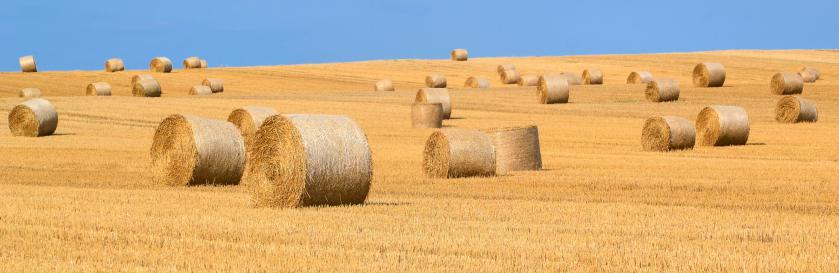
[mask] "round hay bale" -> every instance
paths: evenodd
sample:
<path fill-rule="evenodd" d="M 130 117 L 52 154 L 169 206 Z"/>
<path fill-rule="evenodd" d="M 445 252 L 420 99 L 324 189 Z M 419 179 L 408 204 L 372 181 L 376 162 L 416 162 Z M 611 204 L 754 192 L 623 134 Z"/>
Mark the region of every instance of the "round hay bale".
<path fill-rule="evenodd" d="M 627 79 L 627 84 L 646 84 L 650 82 L 653 78 L 652 74 L 650 72 L 644 71 L 634 71 L 636 72 L 631 72 Z"/>
<path fill-rule="evenodd" d="M 537 125 L 522 127 L 500 128 L 490 129 L 485 131 L 491 138 L 495 147 L 496 161 L 496 173 L 501 174 L 505 174 L 514 171 L 539 170 L 542 168 L 540 144 Z"/>
<path fill-rule="evenodd" d="M 580 76 L 570 72 L 564 72 L 560 73 L 561 76 L 566 77 L 566 78 L 569 85 L 578 85 L 582 84 L 582 79 Z"/>
<path fill-rule="evenodd" d="M 173 67 L 172 62 L 169 58 L 163 57 L 154 57 L 150 63 L 149 67 L 151 72 L 169 73 L 171 72 Z"/>
<path fill-rule="evenodd" d="M 516 84 L 520 80 L 520 76 L 518 72 L 514 69 L 508 69 L 504 70 L 499 73 L 502 83 L 507 84 Z"/>
<path fill-rule="evenodd" d="M 452 106 L 451 99 L 447 88 L 421 88 L 417 93 L 415 98 L 415 102 L 438 103 L 442 104 L 443 115 L 443 119 L 451 119 Z"/>
<path fill-rule="evenodd" d="M 206 60 L 205 59 L 201 59 L 200 62 L 200 67 L 198 67 L 203 69 L 208 68 L 208 64 Z"/>
<path fill-rule="evenodd" d="M 108 59 L 105 63 L 105 72 L 113 72 L 124 71 L 125 69 L 124 63 L 122 59 L 116 58 L 110 58 L 112 59 Z"/>
<path fill-rule="evenodd" d="M 378 81 L 377 81 L 374 86 L 374 90 L 377 91 L 395 91 L 395 89 L 392 81 L 388 79 L 383 79 Z"/>
<path fill-rule="evenodd" d="M 537 90 L 539 103 L 544 104 L 567 103 L 569 99 L 569 85 L 565 76 L 564 75 L 553 75 L 544 75 L 539 78 Z"/>
<path fill-rule="evenodd" d="M 221 79 L 213 78 L 207 78 L 202 81 L 202 85 L 210 87 L 213 93 L 220 93 L 224 91 L 223 81 Z"/>
<path fill-rule="evenodd" d="M 803 79 L 800 75 L 796 73 L 785 72 L 781 72 L 773 75 L 772 79 L 771 77 L 770 88 L 772 93 L 778 95 L 782 95 L 801 94 L 803 91 Z"/>
<path fill-rule="evenodd" d="M 647 84 L 645 91 L 645 95 L 647 99 L 652 102 L 658 102 L 675 101 L 679 99 L 680 89 L 677 81 L 672 79 L 664 78 L 658 78 L 654 79 Z"/>
<path fill-rule="evenodd" d="M 799 73 L 803 75 L 806 74 L 812 77 L 812 82 L 816 82 L 815 81 L 820 79 L 820 71 L 813 67 L 806 66 L 802 68 L 803 69 Z"/>
<path fill-rule="evenodd" d="M 432 178 L 451 178 L 475 176 L 492 176 L 496 174 L 496 161 L 495 150 L 491 138 L 483 132 L 472 130 L 456 128 L 445 128 L 431 134 L 426 143 L 423 155 L 423 170 L 426 176 Z"/>
<path fill-rule="evenodd" d="M 86 95 L 89 96 L 111 96 L 112 90 L 111 86 L 109 83 L 105 82 L 96 82 L 94 83 L 88 84 L 86 88 Z"/>
<path fill-rule="evenodd" d="M 537 75 L 527 74 L 525 75 L 521 75 L 519 79 L 518 84 L 520 86 L 537 86 L 539 82 L 539 78 Z"/>
<path fill-rule="evenodd" d="M 198 57 L 189 57 L 183 60 L 183 68 L 186 69 L 196 69 L 201 68 L 201 59 Z"/>
<path fill-rule="evenodd" d="M 241 108 L 236 109 L 231 112 L 227 120 L 233 124 L 239 131 L 245 143 L 247 149 L 249 152 L 252 148 L 256 132 L 268 117 L 279 114 L 274 108 L 253 106 L 246 106 Z"/>
<path fill-rule="evenodd" d="M 19 58 L 19 62 L 21 69 L 22 72 L 37 72 L 36 64 L 35 61 L 34 56 L 30 55 L 26 56 L 24 56 Z"/>
<path fill-rule="evenodd" d="M 643 150 L 648 151 L 666 151 L 688 149 L 692 149 L 695 143 L 696 132 L 693 124 L 685 118 L 672 116 L 665 116 L 659 117 L 649 117 L 645 122 L 642 131 L 642 135 L 641 139 Z"/>
<path fill-rule="evenodd" d="M 818 112 L 815 104 L 798 96 L 784 96 L 777 102 L 775 110 L 776 115 L 775 117 L 777 121 L 784 123 L 815 122 L 818 120 Z"/>
<path fill-rule="evenodd" d="M 469 76 L 471 77 L 468 77 L 464 85 L 464 87 L 473 88 L 489 88 L 490 86 L 490 82 L 488 79 L 481 77 L 473 76 Z"/>
<path fill-rule="evenodd" d="M 189 91 L 189 95 L 209 95 L 213 94 L 213 93 L 210 87 L 202 85 L 196 85 L 191 87 Z"/>
<path fill-rule="evenodd" d="M 131 83 L 132 88 L 134 85 L 135 84 L 141 80 L 148 79 L 154 79 L 152 75 L 144 74 L 138 74 L 140 75 L 136 75 L 132 76 Z"/>
<path fill-rule="evenodd" d="M 726 75 L 725 69 L 723 65 L 719 63 L 714 63 L 707 62 L 703 63 L 697 64 L 693 70 L 692 76 L 693 78 L 693 83 L 695 87 L 722 87 L 725 81 Z"/>
<path fill-rule="evenodd" d="M 516 68 L 514 64 L 503 64 L 497 66 L 497 73 L 501 74 L 503 71 L 508 70 L 516 70 Z"/>
<path fill-rule="evenodd" d="M 598 69 L 585 69 L 582 74 L 583 82 L 583 84 L 590 85 L 601 85 L 603 82 L 603 73 Z"/>
<path fill-rule="evenodd" d="M 742 107 L 734 106 L 715 105 L 706 107 L 700 112 L 696 120 L 697 140 L 697 144 L 701 146 L 717 146 L 740 145 L 746 145 L 749 136 L 750 124 L 748 114 Z"/>
<path fill-rule="evenodd" d="M 42 93 L 40 89 L 36 88 L 24 88 L 20 90 L 19 97 L 24 98 L 38 98 L 42 96 Z"/>
<path fill-rule="evenodd" d="M 465 49 L 455 49 L 451 51 L 451 60 L 456 61 L 467 61 L 468 57 L 468 51 Z"/>
<path fill-rule="evenodd" d="M 132 95 L 140 97 L 159 97 L 162 95 L 162 91 L 161 87 L 158 82 L 154 79 L 144 79 L 140 80 L 132 86 Z"/>
<path fill-rule="evenodd" d="M 245 174 L 245 184 L 249 185 L 251 193 L 251 203 L 257 207 L 300 207 L 307 206 L 361 204 L 366 200 L 372 179 L 372 163 L 371 152 L 364 132 L 350 117 L 327 115 L 276 115 L 268 118 L 256 133 L 252 155 Z"/>
<path fill-rule="evenodd" d="M 246 161 L 246 154 L 243 139 L 234 125 L 228 122 L 193 116 L 176 114 L 168 117 L 161 122 L 156 130 L 150 152 L 151 156 L 153 180 L 159 184 L 173 186 L 206 185 L 234 185 L 239 183 L 243 173 Z"/>
<path fill-rule="evenodd" d="M 436 103 L 414 102 L 412 105 L 412 128 L 442 128 L 443 116 L 443 107 L 441 103 Z"/>
<path fill-rule="evenodd" d="M 447 86 L 447 82 L 445 76 L 441 74 L 434 74 L 430 75 L 427 75 L 425 79 L 426 87 L 433 88 L 446 88 Z"/>
<path fill-rule="evenodd" d="M 47 100 L 39 98 L 35 98 L 26 101 L 14 107 L 9 114 L 8 119 L 9 125 L 12 135 L 17 136 L 36 137 L 50 135 L 54 133 L 58 124 L 58 116 L 55 107 Z"/>

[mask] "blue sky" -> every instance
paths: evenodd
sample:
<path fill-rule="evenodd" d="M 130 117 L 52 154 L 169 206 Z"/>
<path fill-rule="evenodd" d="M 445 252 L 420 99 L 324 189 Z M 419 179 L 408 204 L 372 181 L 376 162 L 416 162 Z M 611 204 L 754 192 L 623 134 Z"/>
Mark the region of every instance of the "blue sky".
<path fill-rule="evenodd" d="M 492 56 L 525 56 L 636 53 L 740 49 L 839 48 L 838 20 L 839 1 L 613 1 L 476 1 L 403 1 L 371 0 L 345 1 L 176 1 L 147 1 L 140 3 L 125 1 L 74 1 L 4 0 L 0 8 L 0 71 L 19 71 L 18 57 L 30 54 L 36 55 L 39 70 L 100 70 L 106 58 L 123 57 L 129 70 L 145 68 L 153 56 L 168 56 L 180 66 L 180 61 L 192 54 L 207 59 L 211 67 L 292 64 L 404 58 L 446 58 L 450 49 L 460 47 L 469 49 L 471 57 Z"/>

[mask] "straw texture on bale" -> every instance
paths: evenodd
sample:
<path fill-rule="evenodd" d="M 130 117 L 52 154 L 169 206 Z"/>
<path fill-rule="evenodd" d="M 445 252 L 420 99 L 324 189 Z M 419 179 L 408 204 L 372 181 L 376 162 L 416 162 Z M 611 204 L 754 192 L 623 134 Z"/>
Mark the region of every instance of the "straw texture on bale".
<path fill-rule="evenodd" d="M 496 152 L 491 138 L 485 133 L 479 131 L 457 128 L 446 128 L 432 133 L 427 140 L 423 155 L 423 170 L 426 176 L 432 178 L 451 178 L 475 176 L 492 176 L 496 174 Z"/>
<path fill-rule="evenodd" d="M 106 82 L 97 82 L 89 84 L 88 84 L 86 88 L 86 95 L 89 96 L 111 96 L 112 92 L 112 89 L 110 84 Z"/>
<path fill-rule="evenodd" d="M 569 99 L 569 85 L 567 81 L 567 78 L 561 75 L 553 74 L 555 75 L 546 75 L 540 76 L 537 87 L 538 97 L 539 103 L 544 104 L 567 103 Z"/>
<path fill-rule="evenodd" d="M 440 74 L 433 74 L 426 76 L 425 81 L 426 87 L 433 88 L 446 88 L 447 86 L 447 81 L 444 75 Z"/>
<path fill-rule="evenodd" d="M 244 143 L 239 132 L 233 124 L 225 121 L 208 119 L 200 117 L 176 114 L 168 117 L 161 122 L 156 130 L 150 152 L 152 161 L 152 170 L 153 180 L 158 184 L 174 186 L 203 185 L 233 185 L 239 183 L 243 173 L 246 161 L 246 155 Z"/>
<path fill-rule="evenodd" d="M 773 75 L 772 79 L 771 77 L 770 88 L 772 93 L 778 95 L 782 95 L 801 94 L 803 91 L 804 83 L 802 78 L 800 74 L 795 73 L 785 72 L 781 72 Z"/>
<path fill-rule="evenodd" d="M 465 87 L 472 88 L 489 88 L 490 86 L 490 82 L 488 79 L 481 77 L 473 76 L 469 76 L 471 77 L 468 77 L 464 85 Z"/>
<path fill-rule="evenodd" d="M 186 69 L 196 69 L 201 68 L 201 59 L 197 57 L 189 57 L 183 60 L 183 68 Z"/>
<path fill-rule="evenodd" d="M 223 82 L 221 79 L 213 78 L 207 78 L 202 81 L 202 85 L 210 87 L 213 93 L 220 93 L 224 91 L 224 87 Z"/>
<path fill-rule="evenodd" d="M 200 62 L 200 68 L 208 68 L 208 64 L 206 60 L 205 59 L 201 59 Z"/>
<path fill-rule="evenodd" d="M 132 95 L 140 97 L 160 97 L 162 94 L 162 90 L 160 84 L 154 79 L 143 79 L 140 80 L 132 86 Z"/>
<path fill-rule="evenodd" d="M 726 75 L 725 69 L 723 65 L 719 63 L 713 63 L 708 62 L 704 63 L 697 64 L 693 70 L 692 76 L 694 87 L 722 87 L 725 81 Z"/>
<path fill-rule="evenodd" d="M 213 93 L 210 87 L 202 85 L 195 85 L 191 87 L 189 91 L 189 95 L 209 95 L 213 94 Z"/>
<path fill-rule="evenodd" d="M 239 130 L 247 148 L 250 152 L 255 136 L 256 132 L 266 119 L 271 116 L 279 114 L 274 108 L 253 106 L 246 106 L 233 110 L 229 115 L 227 120 L 233 124 Z"/>
<path fill-rule="evenodd" d="M 688 149 L 692 149 L 695 143 L 696 132 L 693 124 L 685 118 L 672 116 L 657 117 L 648 118 L 645 122 L 642 131 L 642 135 L 641 139 L 643 150 L 648 151 L 666 151 Z"/>
<path fill-rule="evenodd" d="M 372 179 L 372 160 L 371 153 L 365 133 L 353 120 L 345 116 L 319 115 L 276 115 L 268 118 L 257 132 L 245 176 L 245 182 L 249 187 L 251 194 L 251 203 L 256 207 L 302 207 L 307 206 L 361 204 L 366 200 Z"/>
<path fill-rule="evenodd" d="M 567 72 L 562 72 L 564 73 L 560 73 L 560 75 L 566 78 L 569 85 L 578 85 L 582 84 L 582 79 L 580 76 L 573 73 Z"/>
<path fill-rule="evenodd" d="M 700 112 L 696 120 L 697 140 L 697 144 L 701 146 L 717 146 L 740 145 L 746 145 L 749 136 L 750 124 L 748 114 L 742 107 L 736 106 L 715 105 L 706 107 Z"/>
<path fill-rule="evenodd" d="M 436 103 L 414 102 L 412 105 L 412 128 L 441 128 L 443 120 L 443 108 L 441 103 Z"/>
<path fill-rule="evenodd" d="M 540 145 L 537 126 L 502 128 L 491 129 L 485 131 L 492 139 L 496 154 L 496 173 L 501 174 L 505 174 L 514 171 L 539 170 L 542 168 Z"/>
<path fill-rule="evenodd" d="M 155 72 L 166 73 L 170 73 L 172 70 L 173 66 L 172 62 L 169 58 L 163 57 L 154 57 L 150 63 L 149 67 L 150 71 Z"/>
<path fill-rule="evenodd" d="M 374 86 L 374 90 L 377 91 L 395 91 L 395 89 L 392 81 L 388 79 L 383 79 L 378 81 L 377 81 Z"/>
<path fill-rule="evenodd" d="M 784 96 L 777 102 L 775 110 L 776 114 L 776 120 L 783 123 L 814 122 L 818 121 L 818 112 L 815 104 L 798 96 Z"/>
<path fill-rule="evenodd" d="M 113 72 L 124 71 L 125 69 L 124 63 L 122 59 L 116 58 L 110 58 L 112 59 L 108 59 L 105 63 L 105 72 Z"/>
<path fill-rule="evenodd" d="M 54 133 L 58 124 L 58 116 L 55 107 L 47 100 L 39 98 L 35 98 L 26 101 L 14 107 L 9 114 L 8 119 L 9 125 L 12 135 L 17 136 L 21 136 L 34 137 L 50 135 Z"/>
<path fill-rule="evenodd" d="M 820 72 L 815 68 L 807 66 L 807 67 L 802 68 L 802 69 L 799 73 L 802 77 L 804 82 L 812 83 L 820 79 Z"/>
<path fill-rule="evenodd" d="M 514 69 L 507 69 L 500 72 L 500 76 L 501 80 L 504 84 L 515 84 L 520 80 L 520 76 L 516 70 Z"/>
<path fill-rule="evenodd" d="M 415 98 L 415 102 L 438 103 L 442 104 L 443 115 L 443 119 L 447 119 L 451 118 L 452 109 L 452 105 L 451 98 L 449 94 L 448 89 L 444 88 L 423 88 L 418 91 Z"/>
<path fill-rule="evenodd" d="M 516 68 L 514 64 L 503 64 L 497 66 L 497 71 L 499 74 L 504 71 L 507 70 L 516 70 Z"/>
<path fill-rule="evenodd" d="M 144 74 L 140 74 L 132 76 L 131 83 L 132 88 L 134 85 L 135 84 L 141 80 L 148 79 L 154 79 L 152 75 Z"/>
<path fill-rule="evenodd" d="M 603 73 L 598 69 L 585 69 L 582 74 L 583 82 L 583 84 L 590 85 L 599 85 L 603 83 Z"/>
<path fill-rule="evenodd" d="M 539 81 L 539 77 L 537 75 L 527 74 L 525 75 L 521 75 L 519 79 L 518 84 L 520 86 L 537 86 Z"/>
<path fill-rule="evenodd" d="M 28 55 L 29 56 L 24 56 L 19 58 L 19 62 L 21 69 L 22 72 L 37 72 L 37 69 L 35 61 L 34 56 Z"/>
<path fill-rule="evenodd" d="M 20 90 L 19 96 L 23 98 L 38 98 L 42 96 L 42 93 L 40 89 L 36 88 L 24 88 Z"/>
<path fill-rule="evenodd" d="M 465 49 L 455 49 L 451 51 L 451 60 L 456 61 L 467 61 L 468 59 L 468 51 Z"/>
<path fill-rule="evenodd" d="M 674 101 L 679 99 L 680 89 L 677 81 L 672 79 L 664 78 L 658 78 L 648 82 L 645 91 L 645 95 L 647 99 L 652 102 L 659 102 Z"/>
<path fill-rule="evenodd" d="M 636 72 L 631 72 L 627 79 L 627 84 L 646 84 L 650 82 L 653 78 L 652 74 L 650 72 L 644 71 L 634 71 Z"/>

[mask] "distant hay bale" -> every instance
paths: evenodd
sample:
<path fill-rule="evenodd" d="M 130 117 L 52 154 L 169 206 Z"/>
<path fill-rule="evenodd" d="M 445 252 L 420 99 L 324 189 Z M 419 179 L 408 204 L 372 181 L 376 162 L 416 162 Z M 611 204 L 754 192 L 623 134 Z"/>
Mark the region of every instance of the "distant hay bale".
<path fill-rule="evenodd" d="M 208 119 L 194 116 L 176 114 L 168 117 L 160 123 L 156 130 L 150 151 L 152 164 L 151 165 L 153 180 L 158 184 L 173 186 L 206 185 L 232 185 L 240 183 L 246 161 L 246 154 L 243 139 L 234 125 L 225 121 Z"/>
<path fill-rule="evenodd" d="M 112 90 L 111 86 L 109 83 L 105 82 L 93 82 L 95 83 L 88 84 L 86 88 L 86 95 L 89 96 L 111 96 Z"/>
<path fill-rule="evenodd" d="M 539 78 L 537 75 L 527 74 L 525 75 L 521 75 L 519 79 L 518 84 L 520 86 L 537 86 L 539 82 Z"/>
<path fill-rule="evenodd" d="M 569 99 L 569 85 L 566 76 L 555 74 L 553 75 L 543 75 L 539 78 L 537 90 L 539 103 L 544 104 L 567 103 Z"/>
<path fill-rule="evenodd" d="M 642 135 L 641 139 L 643 150 L 648 151 L 666 151 L 688 149 L 692 149 L 695 143 L 696 132 L 693 124 L 685 118 L 672 116 L 657 116 L 648 118 L 645 122 L 642 131 Z"/>
<path fill-rule="evenodd" d="M 446 88 L 447 86 L 447 81 L 444 75 L 440 74 L 433 74 L 426 76 L 425 81 L 426 87 L 433 88 Z"/>
<path fill-rule="evenodd" d="M 802 78 L 804 82 L 808 83 L 812 83 L 817 81 L 820 77 L 820 72 L 816 69 L 812 67 L 806 66 L 808 67 L 803 67 L 799 73 L 798 73 Z"/>
<path fill-rule="evenodd" d="M 492 176 L 496 174 L 496 162 L 495 149 L 489 135 L 479 131 L 456 128 L 445 128 L 432 133 L 426 142 L 423 157 L 423 170 L 426 176 L 432 178 L 451 178 L 475 176 Z"/>
<path fill-rule="evenodd" d="M 412 103 L 412 128 L 441 128 L 443 119 L 443 109 L 442 104 L 437 102 L 433 103 L 417 102 Z"/>
<path fill-rule="evenodd" d="M 451 119 L 452 106 L 451 99 L 447 88 L 421 88 L 417 93 L 415 98 L 415 102 L 438 103 L 442 104 L 443 115 L 443 119 Z"/>
<path fill-rule="evenodd" d="M 116 58 L 110 58 L 112 59 L 108 59 L 105 63 L 105 72 L 113 72 L 124 71 L 125 69 L 124 63 L 122 59 Z"/>
<path fill-rule="evenodd" d="M 717 146 L 740 145 L 746 145 L 749 136 L 750 124 L 748 114 L 742 107 L 736 106 L 715 105 L 706 107 L 700 112 L 696 120 L 697 140 L 697 144 L 701 146 Z"/>
<path fill-rule="evenodd" d="M 468 51 L 465 49 L 455 49 L 451 51 L 451 60 L 456 61 L 467 61 L 468 59 Z"/>
<path fill-rule="evenodd" d="M 516 70 L 514 69 L 508 69 L 500 72 L 500 76 L 502 83 L 507 84 L 516 84 L 520 80 L 520 76 Z"/>
<path fill-rule="evenodd" d="M 256 207 L 302 207 L 307 206 L 361 204 L 366 200 L 370 187 L 373 170 L 371 152 L 365 133 L 353 120 L 345 116 L 321 115 L 275 115 L 267 118 L 256 134 L 252 151 L 245 174 L 244 184 L 248 185 L 251 193 L 251 203 Z"/>
<path fill-rule="evenodd" d="M 677 81 L 667 78 L 657 78 L 649 82 L 645 90 L 645 95 L 647 99 L 652 102 L 660 102 L 675 101 L 679 99 L 680 89 Z"/>
<path fill-rule="evenodd" d="M 646 84 L 650 82 L 653 78 L 652 74 L 650 72 L 644 71 L 633 71 L 635 72 L 631 72 L 627 79 L 627 84 Z"/>
<path fill-rule="evenodd" d="M 244 107 L 233 110 L 228 117 L 228 122 L 232 123 L 239 131 L 244 141 L 247 150 L 250 153 L 255 138 L 256 132 L 268 117 L 279 114 L 274 108 L 253 106 L 244 106 Z"/>
<path fill-rule="evenodd" d="M 693 78 L 693 83 L 695 87 L 723 87 L 726 77 L 725 67 L 719 63 L 704 62 L 696 65 L 694 69 L 692 74 Z"/>
<path fill-rule="evenodd" d="M 203 68 L 208 68 L 208 64 L 206 60 L 205 59 L 201 59 L 200 62 L 200 66 L 199 68 L 205 69 Z"/>
<path fill-rule="evenodd" d="M 590 85 L 599 85 L 603 83 L 603 73 L 598 69 L 585 69 L 582 74 L 583 82 L 583 84 Z"/>
<path fill-rule="evenodd" d="M 516 66 L 513 64 L 502 64 L 497 66 L 497 71 L 499 74 L 505 70 L 516 70 Z"/>
<path fill-rule="evenodd" d="M 189 57 L 183 60 L 183 68 L 186 69 L 197 69 L 201 68 L 201 59 L 198 57 Z"/>
<path fill-rule="evenodd" d="M 818 112 L 815 104 L 798 96 L 784 96 L 777 102 L 775 110 L 776 115 L 775 117 L 777 121 L 784 123 L 813 122 L 818 122 Z"/>
<path fill-rule="evenodd" d="M 473 76 L 469 76 L 471 77 L 468 77 L 464 85 L 464 87 L 473 88 L 489 88 L 490 86 L 490 82 L 488 79 L 481 77 Z"/>
<path fill-rule="evenodd" d="M 569 85 L 581 85 L 583 81 L 580 75 L 575 74 L 570 72 L 563 72 L 559 74 L 562 75 L 560 76 L 566 77 L 567 80 Z"/>
<path fill-rule="evenodd" d="M 202 85 L 210 87 L 213 93 L 220 93 L 224 91 L 224 87 L 223 82 L 221 79 L 213 78 L 207 78 L 202 81 Z"/>
<path fill-rule="evenodd" d="M 485 131 L 492 139 L 496 155 L 496 173 L 500 174 L 504 174 L 515 171 L 540 170 L 542 167 L 540 145 L 537 126 L 533 125 L 532 126 L 489 129 Z"/>
<path fill-rule="evenodd" d="M 374 86 L 374 90 L 377 91 L 395 91 L 395 89 L 392 81 L 388 79 L 383 79 L 378 81 L 377 81 Z"/>
<path fill-rule="evenodd" d="M 132 86 L 132 95 L 140 97 L 160 97 L 162 94 L 162 90 L 160 84 L 154 79 L 143 79 L 140 80 Z"/>
<path fill-rule="evenodd" d="M 36 64 L 35 61 L 34 56 L 30 55 L 26 56 L 24 56 L 19 58 L 19 62 L 21 69 L 22 72 L 37 72 Z"/>
<path fill-rule="evenodd" d="M 781 72 L 773 75 L 772 79 L 771 77 L 770 88 L 772 93 L 778 95 L 784 95 L 801 94 L 803 91 L 803 79 L 800 75 L 796 73 L 785 72 Z"/>
<path fill-rule="evenodd" d="M 213 93 L 210 87 L 202 85 L 195 85 L 191 87 L 189 91 L 189 95 L 209 95 L 213 94 Z"/>
<path fill-rule="evenodd" d="M 155 72 L 166 73 L 170 73 L 172 70 L 173 66 L 172 62 L 169 58 L 163 57 L 154 57 L 149 65 L 150 71 Z"/>
<path fill-rule="evenodd" d="M 152 75 L 144 74 L 140 74 L 132 76 L 131 83 L 132 88 L 134 85 L 135 84 L 141 80 L 148 79 L 154 79 Z"/>
<path fill-rule="evenodd" d="M 17 136 L 36 137 L 41 136 L 52 135 L 56 130 L 58 122 L 58 116 L 55 107 L 47 100 L 39 98 L 35 98 L 26 101 L 14 107 L 9 114 L 8 119 L 9 125 L 12 135 Z"/>
<path fill-rule="evenodd" d="M 41 90 L 37 88 L 24 88 L 20 90 L 19 97 L 24 98 L 39 98 L 43 95 L 42 94 Z"/>

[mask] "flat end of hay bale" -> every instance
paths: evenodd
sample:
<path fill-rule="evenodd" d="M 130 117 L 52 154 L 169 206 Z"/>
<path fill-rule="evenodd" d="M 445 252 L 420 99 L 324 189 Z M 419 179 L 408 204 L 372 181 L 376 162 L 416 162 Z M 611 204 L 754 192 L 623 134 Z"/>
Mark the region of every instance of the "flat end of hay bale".
<path fill-rule="evenodd" d="M 496 128 L 484 130 L 492 139 L 496 154 L 496 173 L 503 174 L 515 171 L 525 171 L 540 170 L 542 166 L 540 144 L 538 133 L 538 129 L 536 125 L 528 125 L 530 126 Z"/>

